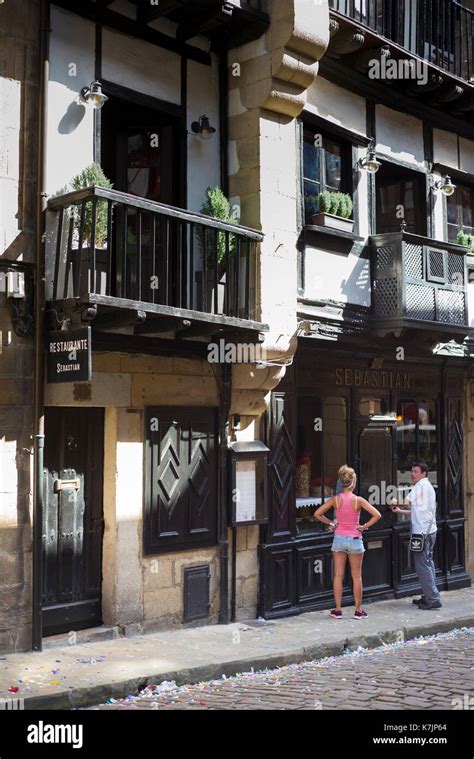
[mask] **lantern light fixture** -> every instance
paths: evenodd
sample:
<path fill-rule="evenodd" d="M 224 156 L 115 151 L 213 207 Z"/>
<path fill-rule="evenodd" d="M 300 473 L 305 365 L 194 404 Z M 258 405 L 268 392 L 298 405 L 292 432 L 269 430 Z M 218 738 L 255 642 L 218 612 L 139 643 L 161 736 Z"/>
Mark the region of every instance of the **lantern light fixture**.
<path fill-rule="evenodd" d="M 371 174 L 376 174 L 382 165 L 380 161 L 378 161 L 376 155 L 375 144 L 371 143 L 367 149 L 367 153 L 365 157 L 360 159 L 359 163 L 361 168 L 362 168 Z"/>
<path fill-rule="evenodd" d="M 94 110 L 100 110 L 108 99 L 108 98 L 102 91 L 102 84 L 96 80 L 91 83 L 90 87 L 84 87 L 81 91 L 81 100 L 90 105 L 91 105 Z"/>
<path fill-rule="evenodd" d="M 209 118 L 205 115 L 201 115 L 198 121 L 194 121 L 191 125 L 191 129 L 193 133 L 198 135 L 202 140 L 209 140 L 216 131 L 216 129 L 210 125 Z"/>
<path fill-rule="evenodd" d="M 437 181 L 433 182 L 433 188 L 437 190 L 441 190 L 444 195 L 448 197 L 452 196 L 456 189 L 456 185 L 453 184 L 449 175 L 447 175 L 441 179 Z"/>

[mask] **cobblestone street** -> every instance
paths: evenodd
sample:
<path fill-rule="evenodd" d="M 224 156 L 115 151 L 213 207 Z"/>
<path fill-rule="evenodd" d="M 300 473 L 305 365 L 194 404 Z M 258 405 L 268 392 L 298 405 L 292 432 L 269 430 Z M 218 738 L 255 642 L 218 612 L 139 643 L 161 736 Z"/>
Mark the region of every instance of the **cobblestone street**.
<path fill-rule="evenodd" d="M 246 673 L 230 678 L 180 687 L 168 682 L 157 686 L 151 685 L 138 696 L 100 705 L 92 708 L 96 710 L 139 709 L 178 710 L 283 710 L 346 709 L 405 710 L 474 709 L 474 628 L 466 628 L 447 633 L 390 645 L 371 650 L 365 649 L 315 662 L 307 662 L 258 673 Z"/>

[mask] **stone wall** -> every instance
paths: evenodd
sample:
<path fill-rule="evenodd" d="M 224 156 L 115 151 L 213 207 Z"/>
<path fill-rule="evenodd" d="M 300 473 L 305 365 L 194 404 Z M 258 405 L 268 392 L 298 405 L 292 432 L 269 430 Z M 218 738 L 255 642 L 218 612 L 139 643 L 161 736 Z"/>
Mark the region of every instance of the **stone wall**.
<path fill-rule="evenodd" d="M 209 548 L 147 556 L 143 556 L 143 455 L 144 407 L 151 405 L 177 405 L 215 407 L 219 405 L 218 388 L 212 366 L 206 360 L 131 355 L 115 353 L 93 353 L 93 381 L 89 383 L 46 385 L 46 406 L 105 406 L 104 475 L 104 516 L 105 522 L 103 568 L 103 623 L 122 626 L 126 634 L 149 632 L 181 625 L 183 613 L 183 573 L 185 567 L 210 564 L 210 613 L 205 623 L 217 623 L 219 612 L 219 562 L 217 545 Z M 257 546 L 258 542 L 258 526 L 237 529 L 237 605 L 239 618 L 255 617 L 257 606 L 258 574 Z M 229 574 L 231 574 L 231 552 L 229 547 Z M 229 529 L 229 543 L 231 547 L 232 533 Z"/>
<path fill-rule="evenodd" d="M 0 654 L 27 649 L 31 646 L 31 589 L 32 541 L 30 516 L 31 502 L 30 464 L 32 460 L 32 408 L 34 363 L 33 340 L 31 336 L 19 337 L 13 329 L 11 305 L 0 287 Z M 0 273 L 5 272 L 7 260 L 31 264 L 35 261 L 35 229 L 36 221 L 38 109 L 37 102 L 39 71 L 39 0 L 16 0 L 0 6 Z"/>

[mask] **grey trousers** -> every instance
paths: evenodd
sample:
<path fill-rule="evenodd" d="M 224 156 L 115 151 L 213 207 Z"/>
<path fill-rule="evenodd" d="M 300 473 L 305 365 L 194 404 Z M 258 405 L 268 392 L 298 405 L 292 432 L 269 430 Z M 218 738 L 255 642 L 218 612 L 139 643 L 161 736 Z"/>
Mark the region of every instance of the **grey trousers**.
<path fill-rule="evenodd" d="M 422 596 L 428 604 L 440 603 L 440 595 L 436 585 L 436 581 L 435 568 L 433 560 L 433 551 L 436 540 L 437 533 L 435 532 L 426 536 L 423 551 L 419 552 L 412 552 L 415 568 L 419 578 L 422 590 Z"/>

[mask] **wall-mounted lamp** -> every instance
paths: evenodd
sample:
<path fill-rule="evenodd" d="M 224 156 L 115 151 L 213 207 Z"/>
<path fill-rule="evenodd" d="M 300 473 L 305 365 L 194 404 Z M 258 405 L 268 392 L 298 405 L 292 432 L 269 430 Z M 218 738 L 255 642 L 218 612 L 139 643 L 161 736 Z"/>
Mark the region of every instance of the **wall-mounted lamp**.
<path fill-rule="evenodd" d="M 371 144 L 367 149 L 366 157 L 360 159 L 359 163 L 360 167 L 367 171 L 368 173 L 373 174 L 377 173 L 382 164 L 377 160 L 376 155 L 375 145 Z"/>
<path fill-rule="evenodd" d="M 216 129 L 210 125 L 209 118 L 205 115 L 201 115 L 198 121 L 192 122 L 191 127 L 192 132 L 198 135 L 201 139 L 206 140 L 211 138 L 216 131 Z"/>
<path fill-rule="evenodd" d="M 81 91 L 80 96 L 83 101 L 91 106 L 95 110 L 101 109 L 108 98 L 102 91 L 102 84 L 98 81 L 93 81 L 89 87 L 84 87 Z"/>
<path fill-rule="evenodd" d="M 453 184 L 448 174 L 445 177 L 437 181 L 433 181 L 432 187 L 437 190 L 440 190 L 448 197 L 453 195 L 456 189 L 456 185 Z"/>

